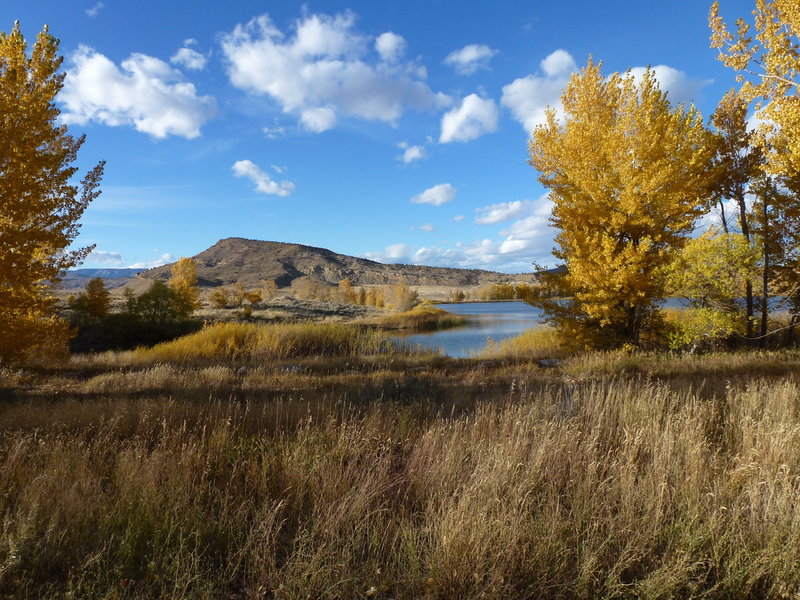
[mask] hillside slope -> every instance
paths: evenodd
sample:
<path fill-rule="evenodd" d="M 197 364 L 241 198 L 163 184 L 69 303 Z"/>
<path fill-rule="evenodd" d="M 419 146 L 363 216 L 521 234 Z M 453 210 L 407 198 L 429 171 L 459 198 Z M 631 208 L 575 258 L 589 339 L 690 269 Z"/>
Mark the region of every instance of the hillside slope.
<path fill-rule="evenodd" d="M 462 287 L 514 281 L 532 282 L 535 278 L 532 273 L 515 275 L 480 270 L 393 264 L 385 264 L 369 260 L 335 253 L 330 250 L 297 244 L 232 238 L 225 238 L 192 258 L 196 261 L 199 284 L 204 288 L 241 282 L 245 287 L 254 287 L 266 280 L 274 280 L 279 287 L 286 287 L 299 278 L 310 278 L 333 284 L 347 278 L 354 285 L 385 285 L 402 281 L 411 286 L 439 286 Z M 171 265 L 165 265 L 140 273 L 139 278 L 166 280 L 170 277 Z"/>

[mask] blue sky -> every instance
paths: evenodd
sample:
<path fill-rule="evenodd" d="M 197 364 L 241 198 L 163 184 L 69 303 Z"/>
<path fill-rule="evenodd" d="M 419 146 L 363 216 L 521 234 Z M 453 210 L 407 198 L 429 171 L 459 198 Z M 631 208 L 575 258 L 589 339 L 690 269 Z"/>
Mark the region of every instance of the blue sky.
<path fill-rule="evenodd" d="M 527 160 L 528 135 L 548 104 L 556 104 L 570 73 L 585 65 L 589 55 L 603 62 L 606 73 L 652 65 L 672 101 L 694 101 L 708 118 L 724 92 L 735 85 L 733 74 L 718 62 L 708 42 L 707 13 L 711 0 L 597 0 L 463 2 L 272 2 L 262 1 L 72 0 L 68 2 L 7 0 L 0 5 L 0 30 L 8 31 L 18 18 L 29 43 L 45 23 L 60 40 L 67 80 L 57 101 L 71 132 L 88 136 L 78 160 L 84 172 L 100 159 L 107 160 L 102 196 L 85 212 L 78 245 L 97 244 L 85 267 L 153 266 L 198 253 L 226 236 L 301 243 L 383 261 L 528 272 L 532 261 L 552 265 L 548 201 Z M 722 0 L 722 13 L 729 22 L 752 11 L 753 0 Z"/>

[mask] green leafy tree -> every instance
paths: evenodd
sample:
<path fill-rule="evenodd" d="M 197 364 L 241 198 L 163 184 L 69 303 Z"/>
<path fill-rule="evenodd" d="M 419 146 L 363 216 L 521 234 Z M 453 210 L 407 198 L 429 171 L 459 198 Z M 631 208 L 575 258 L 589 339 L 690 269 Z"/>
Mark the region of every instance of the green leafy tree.
<path fill-rule="evenodd" d="M 186 317 L 184 301 L 176 295 L 175 291 L 162 281 L 155 281 L 147 291 L 138 296 L 129 296 L 126 305 L 127 312 L 142 321 L 150 323 L 161 324 L 173 323 Z"/>
<path fill-rule="evenodd" d="M 48 290 L 48 282 L 57 280 L 59 275 L 85 258 L 93 247 L 68 250 L 78 234 L 80 217 L 91 201 L 97 197 L 104 164 L 100 163 L 85 176 L 78 187 L 72 183 L 78 168 L 72 166 L 85 139 L 70 137 L 66 127 L 57 123 L 59 112 L 53 101 L 62 87 L 64 74 L 59 72 L 63 58 L 57 55 L 59 41 L 44 28 L 29 52 L 17 22 L 9 34 L 0 32 L 0 362 L 25 359 L 37 347 L 63 348 L 70 336 L 68 324 L 54 316 L 54 300 Z"/>

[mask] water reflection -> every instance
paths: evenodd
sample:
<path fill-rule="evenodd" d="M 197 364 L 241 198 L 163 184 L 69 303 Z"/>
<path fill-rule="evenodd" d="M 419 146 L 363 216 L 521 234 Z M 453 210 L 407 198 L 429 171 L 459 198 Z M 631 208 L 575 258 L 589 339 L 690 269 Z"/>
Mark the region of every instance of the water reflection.
<path fill-rule="evenodd" d="M 418 345 L 428 349 L 439 349 L 443 354 L 455 357 L 468 357 L 478 354 L 486 348 L 489 339 L 497 342 L 517 335 L 543 322 L 543 311 L 520 301 L 507 302 L 467 303 L 443 304 L 436 305 L 452 313 L 468 316 L 468 324 L 462 327 L 427 333 L 393 336 L 392 339 L 414 346 Z M 685 308 L 691 306 L 691 302 L 681 298 L 667 298 L 660 303 L 660 308 Z M 785 298 L 776 297 L 770 299 L 770 310 L 784 310 Z"/>
<path fill-rule="evenodd" d="M 523 302 L 509 302 L 441 304 L 437 306 L 452 313 L 468 316 L 468 324 L 462 327 L 427 333 L 395 336 L 392 339 L 414 346 L 421 346 L 427 349 L 439 349 L 444 354 L 454 357 L 466 357 L 477 354 L 486 348 L 489 339 L 497 342 L 517 335 L 542 322 L 542 311 Z"/>

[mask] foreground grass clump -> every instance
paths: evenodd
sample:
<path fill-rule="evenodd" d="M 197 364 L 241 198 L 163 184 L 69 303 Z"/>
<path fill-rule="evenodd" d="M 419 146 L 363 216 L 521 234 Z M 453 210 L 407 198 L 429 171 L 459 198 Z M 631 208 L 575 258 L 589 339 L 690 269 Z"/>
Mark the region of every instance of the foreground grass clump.
<path fill-rule="evenodd" d="M 566 352 L 558 338 L 556 331 L 551 327 L 542 325 L 529 329 L 517 336 L 503 340 L 498 343 L 491 343 L 480 356 L 493 359 L 511 359 L 532 360 L 565 356 Z"/>
<path fill-rule="evenodd" d="M 427 303 L 422 303 L 407 311 L 386 315 L 370 322 L 384 329 L 411 329 L 417 331 L 431 331 L 461 326 L 466 324 L 466 318 L 461 315 L 456 315 Z"/>
<path fill-rule="evenodd" d="M 181 400 L 154 392 L 68 397 L 57 403 L 33 389 L 0 407 L 0 590 L 17 597 L 242 598 L 665 598 L 792 597 L 800 588 L 800 380 L 791 370 L 779 377 L 734 380 L 709 368 L 700 394 L 690 371 L 684 380 L 635 376 L 600 379 L 513 378 L 526 371 L 507 371 L 508 389 L 457 405 L 420 399 L 415 402 L 350 402 L 351 378 L 313 402 L 302 397 L 262 400 L 246 391 L 268 374 L 248 374 L 233 388 Z M 465 371 L 430 376 L 430 396 L 437 395 L 436 386 L 480 386 L 490 373 Z M 232 376 L 205 370 L 202 375 L 212 382 Z M 307 377 L 319 388 L 323 379 L 293 374 L 299 385 Z"/>
<path fill-rule="evenodd" d="M 393 347 L 382 333 L 369 328 L 337 323 L 260 324 L 238 323 L 218 323 L 207 327 L 194 334 L 148 348 L 140 348 L 135 351 L 133 362 L 154 362 L 188 363 L 200 361 L 252 361 L 275 360 L 321 356 L 351 356 L 377 354 L 390 352 Z"/>

